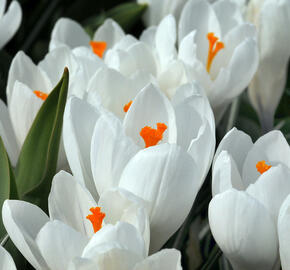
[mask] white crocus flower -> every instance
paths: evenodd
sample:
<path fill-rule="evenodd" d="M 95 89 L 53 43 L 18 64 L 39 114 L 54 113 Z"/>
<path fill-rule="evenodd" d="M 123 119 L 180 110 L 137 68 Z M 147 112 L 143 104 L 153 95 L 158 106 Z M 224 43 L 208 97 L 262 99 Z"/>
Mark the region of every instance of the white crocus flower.
<path fill-rule="evenodd" d="M 256 32 L 254 26 L 243 22 L 242 16 L 237 5 L 232 2 L 224 0 L 217 1 L 211 5 L 206 1 L 202 0 L 190 0 L 184 7 L 179 22 L 179 56 L 184 62 L 187 68 L 187 74 L 189 79 L 196 79 L 204 88 L 215 113 L 216 123 L 220 120 L 227 107 L 227 105 L 247 87 L 255 73 L 258 65 L 258 50 L 256 40 Z"/>
<path fill-rule="evenodd" d="M 69 94 L 73 94 L 82 97 L 87 87 L 87 82 L 97 69 L 103 65 L 93 53 L 83 48 L 78 48 L 72 51 L 65 47 L 61 47 L 54 50 L 47 54 L 45 58 L 36 66 L 29 57 L 22 52 L 17 53 L 12 62 L 9 72 L 7 87 L 7 107 L 0 100 L 0 135 L 8 152 L 12 165 L 15 167 L 20 149 L 39 109 L 50 92 L 60 79 L 65 67 L 69 68 L 70 75 L 69 88 Z M 64 156 L 60 162 L 61 167 L 66 164 Z"/>
<path fill-rule="evenodd" d="M 108 251 L 108 249 L 117 248 L 123 244 L 123 241 L 132 247 L 144 258 L 148 254 L 149 238 L 149 229 L 147 215 L 142 205 L 142 201 L 128 192 L 121 190 L 112 190 L 102 195 L 99 201 L 98 206 L 88 191 L 75 181 L 71 175 L 64 172 L 59 172 L 54 178 L 51 192 L 49 198 L 49 218 L 41 209 L 34 205 L 23 201 L 18 201 L 8 200 L 4 202 L 2 211 L 3 223 L 10 237 L 16 246 L 31 264 L 37 269 L 67 269 L 70 262 L 76 257 L 80 257 L 91 249 L 99 248 L 99 245 L 104 244 L 102 252 Z M 138 241 L 134 239 L 135 234 Z M 116 240 L 120 240 L 115 244 Z"/>
<path fill-rule="evenodd" d="M 235 269 L 279 269 L 277 227 L 277 223 L 280 207 L 284 200 L 290 193 L 290 150 L 289 145 L 280 131 L 271 131 L 259 139 L 253 144 L 251 138 L 246 134 L 233 128 L 224 138 L 217 149 L 216 156 L 213 166 L 213 178 L 212 189 L 214 197 L 209 205 L 209 216 L 210 226 L 215 239 Z"/>
<path fill-rule="evenodd" d="M 10 254 L 1 246 L 0 247 L 0 270 L 16 270 L 16 267 L 14 262 Z"/>
<path fill-rule="evenodd" d="M 107 50 L 111 48 L 116 43 L 125 35 L 122 29 L 116 22 L 111 19 L 106 19 L 104 23 L 98 28 L 94 34 L 92 41 L 89 36 L 79 23 L 68 18 L 60 18 L 56 23 L 53 29 L 49 46 L 50 51 L 51 50 L 60 46 L 66 46 L 72 49 L 79 47 L 85 47 L 89 48 L 97 55 L 101 58 L 105 55 Z"/>
<path fill-rule="evenodd" d="M 251 184 L 255 184 L 265 171 L 273 167 L 281 165 L 286 168 L 290 168 L 290 149 L 288 144 L 282 133 L 279 131 L 272 131 L 259 138 L 254 144 L 249 136 L 243 132 L 234 128 L 227 133 L 220 143 L 215 155 L 213 166 L 213 178 L 212 189 L 213 195 L 220 193 L 231 187 L 241 190 L 247 189 Z"/>
<path fill-rule="evenodd" d="M 178 90 L 171 103 L 163 93 L 152 85 L 148 85 L 137 94 L 128 109 L 123 121 L 114 115 L 105 110 L 111 108 L 113 112 L 122 111 L 128 100 L 123 104 L 126 92 L 122 90 L 122 84 L 114 86 L 120 91 L 120 95 L 112 95 L 105 92 L 109 84 L 103 84 L 99 91 L 104 92 L 102 98 L 98 99 L 99 103 L 109 102 L 103 107 L 89 105 L 86 101 L 75 98 L 69 98 L 64 116 L 64 140 L 66 153 L 72 172 L 91 192 L 96 197 L 111 188 L 120 187 L 130 191 L 146 202 L 151 224 L 151 251 L 158 250 L 165 242 L 180 226 L 188 214 L 197 193 L 208 171 L 213 153 L 215 142 L 213 115 L 207 100 L 199 91 L 198 85 L 192 84 L 185 85 Z M 183 194 L 177 200 L 172 200 L 176 193 Z M 171 219 L 173 208 L 176 214 L 174 219 Z"/>
<path fill-rule="evenodd" d="M 229 260 L 234 270 L 279 270 L 278 244 L 276 223 L 267 210 L 261 203 L 246 192 L 233 189 L 228 190 L 215 196 L 211 201 L 209 207 L 209 220 L 211 231 L 217 243 L 225 255 Z M 272 177 L 272 181 L 278 180 Z M 268 195 L 271 196 L 270 192 Z"/>
<path fill-rule="evenodd" d="M 274 115 L 285 87 L 287 74 L 287 68 L 290 55 L 290 34 L 288 26 L 290 23 L 290 0 L 251 0 L 247 10 L 248 21 L 254 22 L 258 30 L 258 41 L 260 56 L 260 61 L 258 70 L 249 87 L 249 94 L 251 102 L 258 113 L 264 132 L 273 129 Z"/>
<path fill-rule="evenodd" d="M 158 85 L 163 92 L 170 98 L 173 97 L 178 87 L 187 82 L 185 71 L 182 61 L 178 57 L 176 46 L 177 37 L 176 24 L 174 17 L 169 15 L 163 19 L 158 26 L 146 29 L 142 34 L 139 40 L 130 35 L 125 36 L 109 50 L 108 50 L 104 60 L 108 67 L 115 69 L 125 76 L 131 78 L 138 75 L 140 72 L 152 77 L 151 80 L 154 84 Z"/>
<path fill-rule="evenodd" d="M 18 29 L 20 25 L 22 17 L 22 11 L 20 6 L 18 2 L 16 1 L 12 1 L 6 13 L 4 14 L 5 9 L 6 5 L 6 0 L 0 0 L 0 49 L 3 48 L 6 43 L 10 41 L 10 40 Z"/>

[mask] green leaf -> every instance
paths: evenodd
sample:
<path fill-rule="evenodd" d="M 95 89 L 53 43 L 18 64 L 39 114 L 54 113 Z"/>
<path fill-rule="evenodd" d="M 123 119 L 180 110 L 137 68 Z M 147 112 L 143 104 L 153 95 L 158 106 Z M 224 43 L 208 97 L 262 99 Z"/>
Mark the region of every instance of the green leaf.
<path fill-rule="evenodd" d="M 10 163 L 9 158 L 6 152 L 3 141 L 2 140 L 0 136 L 0 210 L 2 209 L 2 206 L 5 200 L 11 198 L 11 192 L 13 198 L 17 198 L 17 193 L 13 172 Z M 3 224 L 2 223 L 2 211 L 0 211 L 0 239 L 6 234 L 6 231 Z"/>
<path fill-rule="evenodd" d="M 51 181 L 56 172 L 57 162 L 60 142 L 62 131 L 63 115 L 67 98 L 69 74 L 67 68 L 66 68 L 60 81 L 47 98 L 40 109 L 35 119 L 22 147 L 16 169 L 16 180 L 19 193 L 21 199 L 27 200 L 39 205 L 45 210 L 47 206 L 47 199 L 51 185 Z"/>
<path fill-rule="evenodd" d="M 84 23 L 86 29 L 91 35 L 107 18 L 111 18 L 120 24 L 123 29 L 127 31 L 140 19 L 147 8 L 146 4 L 129 3 L 125 3 L 117 6 L 105 12 L 104 12 L 97 16 L 92 17 L 86 20 Z"/>

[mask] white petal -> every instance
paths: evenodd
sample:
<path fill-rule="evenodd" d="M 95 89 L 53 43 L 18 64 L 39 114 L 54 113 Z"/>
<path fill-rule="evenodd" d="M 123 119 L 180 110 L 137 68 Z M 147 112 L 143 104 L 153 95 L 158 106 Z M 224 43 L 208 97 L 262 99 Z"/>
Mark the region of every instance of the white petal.
<path fill-rule="evenodd" d="M 289 205 L 290 203 L 290 195 L 288 195 L 288 196 L 283 203 L 280 209 L 278 221 L 278 229 L 279 245 L 280 257 L 282 268 L 282 269 L 286 269 L 286 270 L 290 268 L 290 251 L 289 247 L 290 239 L 290 234 L 289 230 L 290 224 L 290 215 L 289 217 L 290 211 Z"/>
<path fill-rule="evenodd" d="M 16 267 L 12 257 L 11 256 L 1 245 L 0 248 L 0 270 L 16 270 Z"/>
<path fill-rule="evenodd" d="M 98 199 L 98 195 L 95 187 L 91 170 L 90 153 L 90 145 L 94 127 L 97 120 L 99 116 L 98 110 L 90 105 L 86 102 L 75 97 L 70 97 L 67 102 L 66 107 L 64 114 L 64 125 L 63 129 L 64 145 L 68 161 L 71 169 L 77 181 L 85 185 L 94 197 Z"/>
<path fill-rule="evenodd" d="M 41 209 L 34 205 L 23 201 L 6 200 L 3 205 L 2 212 L 3 223 L 5 227 L 8 234 L 15 245 L 26 259 L 37 269 L 44 269 L 49 270 L 35 242 L 36 237 L 41 228 L 50 220 L 45 213 Z"/>
<path fill-rule="evenodd" d="M 153 26 L 146 28 L 142 33 L 140 37 L 140 41 L 144 42 L 145 43 L 150 47 L 153 49 L 156 48 L 155 37 L 157 29 L 157 27 L 156 26 Z"/>
<path fill-rule="evenodd" d="M 57 84 L 62 76 L 65 67 L 69 68 L 70 75 L 69 86 L 69 94 L 73 93 L 72 92 L 71 86 L 75 80 L 80 79 L 80 78 L 77 73 L 79 67 L 75 57 L 74 56 L 69 48 L 62 46 L 64 47 L 57 48 L 49 52 L 42 61 L 40 61 L 38 65 L 42 70 L 46 72 L 46 73 L 50 79 L 53 86 L 57 85 Z M 83 91 L 86 89 L 82 89 Z"/>
<path fill-rule="evenodd" d="M 182 62 L 178 60 L 174 60 L 167 64 L 166 66 L 162 73 L 158 76 L 158 83 L 160 87 L 160 88 L 167 96 L 170 100 L 173 97 L 178 87 L 182 84 L 185 74 L 185 72 L 184 67 Z"/>
<path fill-rule="evenodd" d="M 249 38 L 242 42 L 235 50 L 231 59 L 228 67 L 231 71 L 231 77 L 229 83 L 229 87 L 231 90 L 229 94 L 227 94 L 227 98 L 233 98 L 240 94 L 248 85 L 253 77 L 258 67 L 259 59 L 259 55 L 257 45 L 255 39 L 251 39 Z"/>
<path fill-rule="evenodd" d="M 173 249 L 164 249 L 147 258 L 143 261 L 137 264 L 134 268 L 134 270 L 158 270 L 162 269 L 173 270 L 182 270 L 181 261 L 181 255 L 180 251 Z"/>
<path fill-rule="evenodd" d="M 184 84 L 177 89 L 175 94 L 171 100 L 174 106 L 177 106 L 181 104 L 186 100 L 189 98 L 191 102 L 191 106 L 193 106 L 196 110 L 198 112 L 203 116 L 203 118 L 207 119 L 208 122 L 212 131 L 215 131 L 215 121 L 212 109 L 209 103 L 208 99 L 204 90 L 196 81 L 192 81 L 191 83 L 185 84 Z"/>
<path fill-rule="evenodd" d="M 141 42 L 139 42 L 129 47 L 128 52 L 132 57 L 134 59 L 137 70 L 143 70 L 155 76 L 157 74 L 157 70 L 156 63 L 154 58 L 153 53 L 147 45 Z"/>
<path fill-rule="evenodd" d="M 88 191 L 84 188 L 75 180 L 73 176 L 68 173 L 62 171 L 55 175 L 53 179 L 52 185 L 48 200 L 50 217 L 53 221 L 56 219 L 68 225 L 77 231 L 81 233 L 90 237 L 94 233 L 92 225 L 88 219 L 85 217 L 90 214 L 90 208 L 96 206 L 97 204 Z"/>
<path fill-rule="evenodd" d="M 286 45 L 290 43 L 290 34 L 287 26 L 290 22 L 290 4 L 288 0 L 274 1 L 270 0 L 261 2 L 262 4 L 259 14 L 256 19 L 258 26 L 258 37 L 260 56 L 260 61 L 259 68 L 249 88 L 249 95 L 252 103 L 259 114 L 260 118 L 265 124 L 272 123 L 275 111 L 285 87 L 287 73 L 287 69 L 290 53 L 289 46 Z M 253 5 L 259 4 L 259 1 Z"/>
<path fill-rule="evenodd" d="M 258 200 L 262 204 L 263 204 L 277 222 L 280 207 L 284 200 L 290 192 L 290 181 L 289 183 L 290 175 L 290 169 L 282 165 L 278 165 L 277 167 L 273 167 L 269 169 L 269 170 L 265 172 L 257 179 L 256 183 L 252 184 L 248 187 L 246 191 L 253 197 Z"/>
<path fill-rule="evenodd" d="M 135 253 L 131 251 L 119 247 L 117 243 L 114 243 L 114 245 L 103 244 L 95 247 L 92 254 L 85 255 L 92 261 L 94 261 L 94 267 L 92 270 L 98 269 L 99 270 L 124 270 L 133 269 L 134 265 L 139 261 L 143 259 Z M 92 268 L 87 268 L 90 270 Z"/>
<path fill-rule="evenodd" d="M 162 142 L 176 143 L 176 128 L 175 115 L 174 110 L 170 102 L 158 89 L 151 84 L 149 84 L 141 91 L 139 93 L 134 100 L 129 110 L 126 115 L 123 123 L 126 134 L 134 140 L 136 144 L 143 148 L 145 144 L 142 138 L 139 133 L 145 126 L 149 126 L 156 129 L 156 123 L 163 123 L 167 125 L 167 129 L 164 133 Z"/>
<path fill-rule="evenodd" d="M 75 21 L 72 20 L 68 18 L 60 18 L 56 23 L 53 29 L 51 37 L 51 41 L 49 45 L 49 49 L 52 50 L 57 47 L 61 45 L 66 45 L 70 47 L 72 49 L 76 47 L 83 46 L 89 46 L 89 43 L 90 39 L 88 35 L 83 29 L 81 25 Z"/>
<path fill-rule="evenodd" d="M 212 178 L 212 192 L 213 196 L 232 188 L 239 190 L 244 190 L 245 188 L 242 181 L 241 177 L 238 171 L 236 163 L 227 151 L 223 151 L 218 155 L 213 167 Z"/>
<path fill-rule="evenodd" d="M 121 174 L 128 161 L 136 154 L 139 149 L 130 138 L 126 136 L 120 121 L 112 115 L 108 114 L 103 114 L 97 122 L 93 133 L 91 145 L 91 166 L 95 184 L 98 192 L 100 194 L 111 188 L 118 186 Z"/>
<path fill-rule="evenodd" d="M 9 107 L 9 111 L 12 123 L 15 133 L 18 146 L 22 146 L 33 122 L 40 108 L 43 103 L 43 100 L 35 95 L 31 89 L 24 84 L 20 82 L 16 81 L 14 85 L 13 92 L 10 101 Z"/>
<path fill-rule="evenodd" d="M 210 203 L 209 208 L 209 221 L 211 230 L 217 243 L 231 263 L 234 269 L 246 269 L 251 270 L 262 269 L 269 270 L 274 269 L 273 267 L 278 255 L 278 241 L 276 231 L 276 226 L 273 220 L 265 208 L 257 201 L 246 193 L 241 191 L 229 190 L 214 197 Z"/>
<path fill-rule="evenodd" d="M 121 119 L 125 117 L 124 106 L 134 99 L 137 93 L 137 87 L 131 83 L 130 79 L 124 76 L 118 72 L 112 69 L 108 68 L 103 68 L 98 71 L 92 78 L 89 83 L 88 90 L 88 96 L 87 100 L 96 99 L 96 97 L 91 97 L 97 95 L 103 107 L 112 112 Z"/>
<path fill-rule="evenodd" d="M 115 69 L 125 76 L 129 76 L 133 74 L 136 70 L 140 70 L 137 68 L 136 63 L 134 56 L 127 52 L 128 51 L 118 50 L 114 50 L 110 49 L 112 50 L 108 50 L 105 56 L 105 62 L 109 68 L 111 68 Z M 141 56 L 136 56 L 139 57 Z"/>
<path fill-rule="evenodd" d="M 0 31 L 1 35 L 0 42 L 0 49 L 10 40 L 18 29 L 20 25 L 22 17 L 22 11 L 20 6 L 18 2 L 16 1 L 12 1 L 5 15 L 2 18 L 1 9 L 0 12 Z M 5 6 L 5 1 L 4 4 Z"/>
<path fill-rule="evenodd" d="M 213 5 L 214 10 L 217 17 L 220 23 L 221 31 L 221 36 L 225 36 L 226 33 L 237 25 L 243 22 L 242 14 L 239 11 L 238 7 L 235 2 L 235 1 L 232 2 L 224 0 L 219 0 L 221 1 L 216 1 Z"/>
<path fill-rule="evenodd" d="M 276 130 L 277 131 L 272 131 L 259 138 L 255 143 L 251 150 L 249 151 L 244 163 L 242 177 L 244 182 L 246 186 L 250 184 L 255 182 L 255 181 L 260 175 L 256 168 L 256 164 L 260 161 L 265 161 L 267 165 L 276 166 L 274 165 L 282 164 L 290 168 L 290 149 L 288 143 L 283 135 L 280 131 Z"/>
<path fill-rule="evenodd" d="M 213 163 L 214 164 L 219 154 L 223 151 L 227 151 L 231 156 L 235 162 L 240 175 L 242 175 L 242 172 L 244 161 L 248 153 L 253 146 L 253 143 L 249 135 L 235 128 L 232 128 L 224 137 L 220 143 L 216 151 Z"/>
<path fill-rule="evenodd" d="M 194 30 L 196 30 L 196 34 L 197 52 L 198 58 L 204 63 L 206 63 L 208 52 L 208 46 L 207 33 L 214 32 L 216 36 L 221 37 L 220 32 L 220 27 L 217 18 L 213 9 L 207 1 L 201 0 L 189 0 L 183 8 L 180 19 L 179 24 L 179 42 L 188 34 Z"/>
<path fill-rule="evenodd" d="M 128 190 L 148 202 L 151 231 L 151 239 L 150 246 L 151 252 L 160 249 L 165 242 L 179 227 L 182 224 L 189 212 L 193 203 L 199 187 L 198 179 L 196 179 L 196 167 L 192 158 L 184 151 L 176 145 L 162 144 L 162 145 L 151 147 L 141 151 L 132 158 L 124 170 L 120 182 L 120 187 Z M 182 196 L 176 196 L 176 194 L 182 194 Z M 174 213 L 174 219 L 172 219 L 172 213 Z"/>
<path fill-rule="evenodd" d="M 16 55 L 13 59 L 9 71 L 7 86 L 7 94 L 8 106 L 10 103 L 10 101 L 13 90 L 14 85 L 16 81 L 22 82 L 24 84 L 34 91 L 35 90 L 41 91 L 47 93 L 52 90 L 52 86 L 46 74 L 34 64 L 28 56 L 23 52 L 21 51 L 16 54 Z"/>
<path fill-rule="evenodd" d="M 118 222 L 115 226 L 109 224 L 104 226 L 97 232 L 94 235 L 91 239 L 88 244 L 85 248 L 83 252 L 83 257 L 89 258 L 97 252 L 99 254 L 98 247 L 105 244 L 107 245 L 116 243 L 120 248 L 130 251 L 144 258 L 145 256 L 145 250 L 144 241 L 141 235 L 134 226 L 130 224 L 122 222 Z"/>
<path fill-rule="evenodd" d="M 96 268 L 96 263 L 91 260 L 79 257 L 76 257 L 71 261 L 69 265 L 68 270 L 95 270 Z"/>
<path fill-rule="evenodd" d="M 115 224 L 119 221 L 127 222 L 135 226 L 138 231 L 142 234 L 145 242 L 147 253 L 149 249 L 150 235 L 150 230 L 149 219 L 145 207 L 145 202 L 140 198 L 129 192 L 125 190 L 119 189 L 115 189 L 113 190 L 109 190 L 102 194 L 98 203 L 102 210 L 106 215 L 105 220 L 106 224 Z"/>
<path fill-rule="evenodd" d="M 125 36 L 125 34 L 121 27 L 120 27 L 118 23 L 111 19 L 106 19 L 104 23 L 98 28 L 94 35 L 93 40 L 98 41 L 105 41 L 107 45 L 106 49 L 112 48 L 113 46 Z"/>
<path fill-rule="evenodd" d="M 177 144 L 181 146 L 185 151 L 189 148 L 191 141 L 197 137 L 200 129 L 203 124 L 203 120 L 202 117 L 199 112 L 197 112 L 195 108 L 191 106 L 191 102 L 190 98 L 189 98 L 184 101 L 176 106 L 175 107 L 176 120 L 177 130 Z"/>
<path fill-rule="evenodd" d="M 175 46 L 176 40 L 176 25 L 175 18 L 171 15 L 167 15 L 161 22 L 157 28 L 155 39 L 156 46 L 157 52 L 158 55 L 161 63 L 161 66 L 164 67 L 169 64 L 169 62 L 175 58 L 177 53 L 176 50 Z"/>
<path fill-rule="evenodd" d="M 3 141 L 5 147 L 12 165 L 14 168 L 16 165 L 16 161 L 17 163 L 19 153 L 20 151 L 18 143 L 17 143 L 15 134 L 13 129 L 8 110 L 6 106 L 2 100 L 0 100 L 0 136 Z"/>
<path fill-rule="evenodd" d="M 194 30 L 185 36 L 181 41 L 179 47 L 178 54 L 178 58 L 182 60 L 185 63 L 189 65 L 193 65 L 194 64 L 194 60 L 196 57 L 196 49 L 195 39 L 196 31 Z"/>
<path fill-rule="evenodd" d="M 6 4 L 6 0 L 0 0 L 0 19 L 3 15 L 5 10 Z"/>
<path fill-rule="evenodd" d="M 55 220 L 56 221 L 51 221 L 45 224 L 38 234 L 36 240 L 36 242 L 42 255 L 46 261 L 50 269 L 58 270 L 62 270 L 67 268 L 71 260 L 76 256 L 80 256 L 82 252 L 88 241 L 86 237 L 80 233 L 77 232 L 70 227 L 59 221 Z"/>

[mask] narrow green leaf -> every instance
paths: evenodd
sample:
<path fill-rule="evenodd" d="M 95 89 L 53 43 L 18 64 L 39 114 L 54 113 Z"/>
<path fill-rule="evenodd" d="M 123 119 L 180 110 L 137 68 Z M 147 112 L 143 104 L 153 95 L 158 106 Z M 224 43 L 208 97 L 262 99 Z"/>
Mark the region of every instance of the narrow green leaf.
<path fill-rule="evenodd" d="M 104 12 L 97 16 L 92 17 L 86 20 L 84 23 L 86 30 L 90 33 L 94 33 L 94 32 L 107 18 L 111 18 L 113 19 L 120 24 L 123 29 L 128 31 L 141 17 L 147 8 L 146 4 L 129 3 L 125 3 L 117 6 L 105 12 Z"/>
<path fill-rule="evenodd" d="M 35 119 L 22 147 L 16 169 L 16 181 L 19 193 L 21 199 L 31 201 L 45 208 L 47 204 L 47 199 L 51 184 L 51 181 L 56 171 L 57 161 L 62 130 L 63 116 L 67 96 L 69 75 L 67 67 L 66 68 L 60 81 L 47 98 L 40 109 Z"/>
<path fill-rule="evenodd" d="M 0 136 L 0 240 L 6 233 L 6 231 L 3 224 L 2 223 L 2 206 L 5 200 L 10 198 L 11 189 L 13 189 L 13 196 L 17 197 L 17 192 L 15 186 L 13 173 L 8 156 L 5 149 L 4 144 Z"/>

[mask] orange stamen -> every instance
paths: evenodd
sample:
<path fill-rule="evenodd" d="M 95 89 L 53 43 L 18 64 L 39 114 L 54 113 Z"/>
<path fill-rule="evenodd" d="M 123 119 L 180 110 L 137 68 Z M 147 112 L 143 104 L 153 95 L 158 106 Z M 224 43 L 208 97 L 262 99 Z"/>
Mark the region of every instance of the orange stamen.
<path fill-rule="evenodd" d="M 99 42 L 95 41 L 90 41 L 90 45 L 94 53 L 100 57 L 101 58 L 102 58 L 107 46 L 107 43 L 102 41 Z"/>
<path fill-rule="evenodd" d="M 123 108 L 124 112 L 126 113 L 129 109 L 132 103 L 132 101 L 128 102 Z"/>
<path fill-rule="evenodd" d="M 162 123 L 157 123 L 157 129 L 152 128 L 148 126 L 146 126 L 140 130 L 140 135 L 143 139 L 145 143 L 145 148 L 157 145 L 158 142 L 163 139 L 163 134 L 167 128 L 166 124 Z"/>
<path fill-rule="evenodd" d="M 262 174 L 271 168 L 271 166 L 266 164 L 265 160 L 261 160 L 263 161 L 259 161 L 256 165 L 257 171 L 261 174 Z"/>
<path fill-rule="evenodd" d="M 207 34 L 207 38 L 209 42 L 209 47 L 207 63 L 207 71 L 209 74 L 213 60 L 219 51 L 225 47 L 223 42 L 218 41 L 219 38 L 214 35 L 215 34 L 211 32 Z"/>
<path fill-rule="evenodd" d="M 46 100 L 47 96 L 48 98 L 48 94 L 45 93 L 37 90 L 36 90 L 34 91 L 33 91 L 35 95 L 39 98 L 43 100 Z"/>
<path fill-rule="evenodd" d="M 89 215 L 86 218 L 90 220 L 93 226 L 94 231 L 95 233 L 101 229 L 103 220 L 105 217 L 106 216 L 104 212 L 103 214 L 100 207 L 93 207 L 89 210 L 93 213 Z"/>

